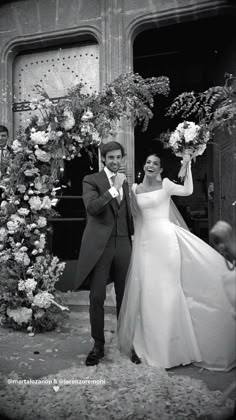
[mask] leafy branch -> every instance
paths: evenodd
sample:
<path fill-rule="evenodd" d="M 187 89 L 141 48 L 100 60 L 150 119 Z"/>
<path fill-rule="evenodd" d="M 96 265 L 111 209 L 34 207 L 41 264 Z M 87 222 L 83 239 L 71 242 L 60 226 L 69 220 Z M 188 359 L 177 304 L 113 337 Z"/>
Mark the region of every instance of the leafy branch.
<path fill-rule="evenodd" d="M 232 131 L 236 126 L 236 78 L 232 74 L 226 73 L 225 76 L 225 82 L 224 86 L 217 86 L 211 87 L 203 92 L 199 93 L 191 92 L 185 92 L 176 97 L 165 115 L 172 117 L 179 116 L 184 120 L 190 118 L 191 118 L 200 123 L 208 125 L 209 130 L 212 131 L 219 128 L 226 130 L 232 135 Z"/>

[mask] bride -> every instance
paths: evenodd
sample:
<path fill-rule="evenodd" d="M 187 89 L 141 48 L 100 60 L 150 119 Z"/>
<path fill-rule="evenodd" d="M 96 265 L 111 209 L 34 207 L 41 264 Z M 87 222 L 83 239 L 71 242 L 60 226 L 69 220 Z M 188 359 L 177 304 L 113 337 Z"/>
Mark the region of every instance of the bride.
<path fill-rule="evenodd" d="M 172 195 L 185 196 L 192 194 L 193 186 L 191 171 L 191 161 L 189 161 L 184 185 L 175 184 L 167 178 L 161 179 L 162 168 L 160 159 L 156 154 L 148 155 L 144 168 L 145 176 L 142 184 L 132 186 L 131 201 L 135 225 L 135 232 L 132 256 L 126 282 L 126 286 L 118 323 L 118 344 L 121 352 L 131 355 L 132 353 L 149 365 L 165 368 L 188 364 L 193 362 L 208 369 L 217 370 L 229 370 L 236 365 L 235 356 L 235 319 L 232 307 L 227 299 L 222 280 L 227 271 L 225 260 L 218 252 L 187 230 L 171 222 L 169 216 Z M 231 282 L 232 296 L 236 295 Z"/>

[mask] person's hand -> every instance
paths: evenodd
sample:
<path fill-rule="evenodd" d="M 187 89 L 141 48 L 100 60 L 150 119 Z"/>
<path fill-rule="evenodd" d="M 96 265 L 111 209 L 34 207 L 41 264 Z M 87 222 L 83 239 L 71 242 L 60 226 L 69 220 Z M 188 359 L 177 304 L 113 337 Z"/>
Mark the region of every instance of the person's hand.
<path fill-rule="evenodd" d="M 120 188 L 122 187 L 123 183 L 126 179 L 126 176 L 122 173 L 117 173 L 114 181 L 114 186 L 119 193 Z"/>
<path fill-rule="evenodd" d="M 183 157 L 182 162 L 186 164 L 187 163 L 191 162 L 192 155 L 189 153 L 184 153 Z"/>

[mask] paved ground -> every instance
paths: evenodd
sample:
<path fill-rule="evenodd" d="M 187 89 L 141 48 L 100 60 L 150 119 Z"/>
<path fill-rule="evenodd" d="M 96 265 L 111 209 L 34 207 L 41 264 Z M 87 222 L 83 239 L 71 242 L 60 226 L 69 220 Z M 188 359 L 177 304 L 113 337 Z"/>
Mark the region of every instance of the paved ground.
<path fill-rule="evenodd" d="M 30 337 L 27 333 L 11 331 L 6 329 L 0 328 L 0 342 L 1 346 L 0 365 L 0 372 L 7 377 L 11 372 L 15 372 L 23 379 L 36 379 L 51 374 L 56 374 L 60 371 L 72 367 L 83 366 L 86 355 L 92 346 L 92 342 L 90 338 L 90 331 L 87 306 L 81 307 L 75 307 L 65 325 L 56 331 L 48 332 Z M 223 372 L 211 372 L 191 365 L 168 370 L 175 375 L 185 375 L 197 379 L 202 379 L 210 390 L 218 390 L 223 391 L 232 383 L 236 376 L 236 370 L 227 373 Z M 107 308 L 105 323 L 105 332 L 107 345 L 112 340 L 116 326 L 116 319 L 112 308 Z M 236 390 L 231 396 L 231 398 L 236 398 Z"/>

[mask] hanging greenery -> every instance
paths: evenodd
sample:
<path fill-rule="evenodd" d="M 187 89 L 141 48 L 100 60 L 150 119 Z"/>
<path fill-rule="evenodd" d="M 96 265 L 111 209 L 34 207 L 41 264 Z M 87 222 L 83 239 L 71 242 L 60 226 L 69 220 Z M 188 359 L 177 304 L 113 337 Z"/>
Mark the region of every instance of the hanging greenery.
<path fill-rule="evenodd" d="M 220 129 L 227 130 L 231 136 L 233 129 L 236 129 L 236 78 L 232 74 L 226 73 L 225 76 L 225 82 L 223 86 L 217 86 L 211 87 L 203 92 L 199 93 L 191 92 L 184 92 L 175 98 L 166 115 L 171 117 L 180 116 L 182 120 L 185 120 L 191 118 L 203 126 L 204 124 L 211 133 L 216 129 Z"/>
<path fill-rule="evenodd" d="M 104 139 L 119 133 L 119 122 L 122 117 L 128 118 L 133 125 L 141 124 L 144 131 L 153 115 L 152 110 L 155 95 L 169 95 L 169 80 L 165 77 L 144 79 L 137 74 L 129 73 L 120 76 L 99 94 L 86 95 L 82 93 L 83 85 L 79 84 L 69 91 L 67 97 L 58 102 L 52 101 L 40 86 L 36 86 L 40 99 L 33 100 L 30 105 L 35 114 L 30 120 L 27 128 L 20 131 L 13 143 L 7 171 L 1 186 L 4 190 L 0 208 L 0 324 L 18 329 L 27 329 L 31 335 L 36 331 L 45 331 L 55 328 L 62 319 L 67 308 L 60 304 L 60 297 L 56 291 L 55 286 L 66 265 L 48 251 L 47 241 L 49 227 L 46 220 L 57 213 L 53 208 L 53 200 L 56 194 L 55 189 L 64 170 L 64 162 L 80 155 L 82 147 L 91 153 L 91 149 L 100 145 Z"/>

